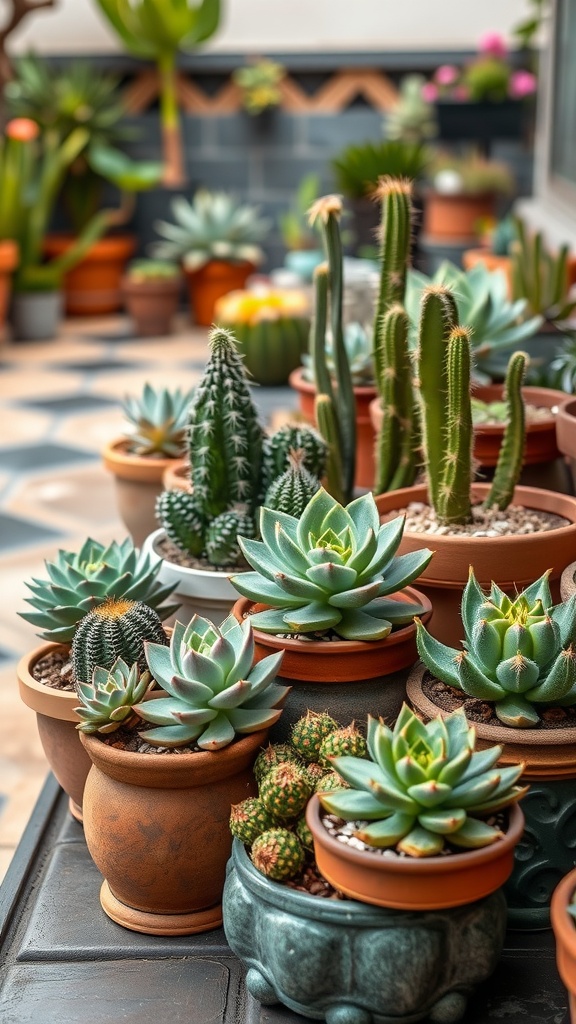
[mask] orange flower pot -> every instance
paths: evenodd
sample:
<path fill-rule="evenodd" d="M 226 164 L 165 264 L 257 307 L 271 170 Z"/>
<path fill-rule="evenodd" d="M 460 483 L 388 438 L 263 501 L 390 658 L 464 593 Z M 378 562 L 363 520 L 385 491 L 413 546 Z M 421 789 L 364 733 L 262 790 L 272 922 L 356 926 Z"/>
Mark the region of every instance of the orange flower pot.
<path fill-rule="evenodd" d="M 66 313 L 73 316 L 96 316 L 117 311 L 122 308 L 122 292 L 121 283 L 126 263 L 133 254 L 136 246 L 135 239 L 130 235 L 112 235 L 101 239 L 94 244 L 83 259 L 65 275 L 64 282 Z M 62 256 L 74 241 L 73 237 L 64 233 L 47 236 L 44 246 L 45 255 L 50 259 Z"/>
<path fill-rule="evenodd" d="M 559 974 L 569 993 L 571 1024 L 576 1024 L 576 920 L 568 912 L 568 905 L 572 903 L 576 889 L 576 869 L 565 876 L 554 892 L 551 903 L 551 917 L 556 943 L 556 957 Z"/>
<path fill-rule="evenodd" d="M 209 326 L 213 323 L 215 307 L 218 300 L 231 291 L 243 289 L 250 274 L 254 272 L 255 266 L 247 261 L 234 263 L 218 260 L 211 260 L 198 269 L 193 271 L 185 269 L 190 305 L 195 323 L 201 326 Z"/>
<path fill-rule="evenodd" d="M 118 507 L 120 515 L 130 534 L 136 547 L 141 547 L 146 537 L 157 528 L 155 509 L 156 499 L 163 489 L 163 475 L 169 469 L 178 467 L 183 462 L 179 458 L 157 458 L 149 456 L 141 456 L 128 452 L 126 438 L 120 438 L 111 442 L 103 449 L 102 456 L 105 468 L 114 475 Z"/>
<path fill-rule="evenodd" d="M 19 251 L 17 243 L 11 240 L 0 240 L 0 328 L 3 328 L 6 320 L 11 290 L 11 274 L 15 270 L 18 263 Z"/>
<path fill-rule="evenodd" d="M 503 272 L 507 282 L 508 288 L 508 297 L 512 299 L 512 264 L 511 257 L 506 255 L 498 255 L 493 253 L 488 249 L 480 247 L 465 250 L 462 255 L 462 262 L 465 270 L 470 270 L 479 263 L 483 263 L 488 271 L 499 271 Z"/>
<path fill-rule="evenodd" d="M 495 208 L 495 195 L 490 193 L 477 195 L 455 194 L 443 194 L 430 190 L 426 192 L 424 207 L 423 233 L 432 240 L 449 239 L 453 241 L 464 241 L 472 239 L 477 235 L 477 224 L 481 219 L 494 218 Z"/>

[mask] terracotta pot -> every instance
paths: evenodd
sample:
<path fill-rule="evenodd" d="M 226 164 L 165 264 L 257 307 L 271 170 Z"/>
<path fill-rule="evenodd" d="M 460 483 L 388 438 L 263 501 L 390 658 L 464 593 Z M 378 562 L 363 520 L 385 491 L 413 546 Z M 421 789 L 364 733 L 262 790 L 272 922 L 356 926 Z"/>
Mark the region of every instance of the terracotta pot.
<path fill-rule="evenodd" d="M 85 834 L 89 852 L 105 879 L 101 891 L 101 903 L 108 917 L 127 928 L 148 934 L 181 935 L 210 930 L 221 925 L 221 898 L 232 841 L 228 823 L 231 805 L 257 793 L 252 763 L 267 737 L 266 729 L 240 738 L 218 752 L 142 754 L 111 747 L 97 738 L 81 734 L 81 740 L 93 763 L 86 785 L 84 803 Z"/>
<path fill-rule="evenodd" d="M 79 740 L 79 733 L 74 726 L 80 721 L 74 710 L 78 703 L 77 692 L 60 690 L 45 685 L 33 678 L 32 671 L 37 662 L 54 651 L 63 650 L 69 651 L 69 645 L 45 643 L 21 658 L 17 668 L 17 674 L 20 696 L 24 704 L 36 712 L 39 736 L 50 767 L 58 782 L 69 797 L 69 807 L 72 814 L 78 821 L 82 822 L 83 791 L 90 766 L 90 761 Z"/>
<path fill-rule="evenodd" d="M 124 304 L 134 323 L 136 334 L 144 337 L 169 335 L 173 328 L 173 319 L 178 309 L 181 283 L 181 277 L 165 278 L 150 280 L 136 281 L 127 275 L 122 278 L 121 287 Z"/>
<path fill-rule="evenodd" d="M 399 712 L 405 697 L 406 670 L 416 661 L 415 627 L 413 623 L 393 631 L 385 640 L 313 642 L 275 636 L 254 628 L 256 661 L 282 650 L 284 655 L 278 680 L 292 687 L 285 702 L 282 716 L 272 728 L 271 736 L 274 742 L 288 740 L 291 726 L 309 709 L 318 711 L 327 710 L 341 725 L 348 725 L 352 719 L 365 720 L 368 714 L 393 719 Z M 426 622 L 430 619 L 432 608 L 424 593 L 410 587 L 392 596 L 401 601 L 421 603 L 425 609 L 421 617 Z M 239 622 L 252 610 L 261 610 L 259 606 L 242 597 L 231 609 Z"/>
<path fill-rule="evenodd" d="M 524 403 L 551 410 L 548 419 L 528 422 L 526 426 L 526 442 L 523 460 L 525 466 L 551 462 L 560 456 L 556 438 L 556 413 L 565 398 L 564 392 L 546 388 L 526 386 L 521 389 Z M 474 427 L 474 457 L 482 466 L 491 467 L 496 466 L 505 428 L 503 424 L 490 425 L 480 424 Z M 494 384 L 473 387 L 473 397 L 488 403 L 502 401 L 504 393 L 504 384 Z"/>
<path fill-rule="evenodd" d="M 238 594 L 230 582 L 231 573 L 183 567 L 164 559 L 156 579 L 163 585 L 176 584 L 176 589 L 172 597 L 182 607 L 167 621 L 167 625 L 178 621 L 187 624 L 196 613 L 213 621 L 215 625 L 220 625 L 230 612 Z M 157 529 L 146 537 L 142 547 L 143 554 L 148 554 L 153 562 L 162 557 L 157 547 L 158 543 L 166 536 L 164 529 Z"/>
<path fill-rule="evenodd" d="M 131 536 L 135 546 L 140 547 L 146 538 L 157 526 L 155 511 L 156 499 L 163 489 L 163 475 L 166 470 L 179 464 L 182 460 L 171 458 L 160 458 L 141 456 L 130 453 L 127 449 L 128 442 L 126 438 L 119 438 L 109 443 L 104 449 L 102 455 L 105 468 L 114 474 L 119 513 Z"/>
<path fill-rule="evenodd" d="M 136 245 L 135 240 L 132 235 L 111 235 L 95 242 L 83 259 L 64 276 L 64 284 L 67 314 L 77 316 L 96 316 L 116 311 L 122 308 L 121 282 L 125 264 L 134 253 Z M 47 237 L 44 246 L 44 253 L 49 258 L 57 258 L 63 255 L 74 241 L 72 236 L 65 234 L 55 234 Z"/>
<path fill-rule="evenodd" d="M 473 565 L 478 583 L 486 589 L 493 580 L 511 596 L 531 583 L 546 571 L 552 569 L 550 583 L 554 599 L 558 601 L 560 575 L 567 562 L 576 557 L 576 497 L 530 487 L 516 487 L 513 503 L 559 515 L 568 520 L 569 525 L 551 531 L 511 537 L 463 537 L 421 534 L 405 529 L 399 548 L 399 554 L 419 549 L 428 544 L 435 550 L 434 556 L 418 580 L 418 587 L 432 600 L 433 614 L 428 628 L 436 638 L 454 647 L 458 647 L 462 637 L 460 607 L 463 590 L 468 579 L 469 566 Z M 428 502 L 426 486 L 417 485 L 378 496 L 375 500 L 382 519 L 388 518 L 412 502 Z M 475 483 L 472 487 L 472 500 L 484 500 L 490 490 L 488 485 Z"/>
<path fill-rule="evenodd" d="M 164 471 L 162 477 L 163 490 L 176 490 L 191 491 L 190 480 L 190 467 L 187 457 L 173 462 Z"/>
<path fill-rule="evenodd" d="M 436 239 L 471 240 L 476 236 L 478 221 L 485 218 L 493 218 L 495 211 L 495 195 L 489 193 L 478 195 L 453 194 L 445 195 L 428 189 L 425 201 L 423 231 L 428 237 Z"/>
<path fill-rule="evenodd" d="M 370 405 L 376 395 L 376 386 L 354 387 L 356 407 L 356 464 L 355 487 L 371 489 L 374 485 L 375 469 L 374 457 L 375 432 L 370 415 Z M 298 368 L 290 374 L 289 381 L 290 386 L 298 392 L 299 397 L 300 411 L 305 420 L 315 426 L 314 403 L 316 392 L 315 385 L 304 378 L 302 368 Z"/>
<path fill-rule="evenodd" d="M 576 491 L 576 397 L 566 398 L 560 406 L 558 411 L 556 423 L 558 449 L 568 458 L 574 487 Z"/>
<path fill-rule="evenodd" d="M 576 727 L 553 729 L 516 729 L 501 725 L 474 722 L 478 749 L 500 744 L 504 748 L 498 763 L 503 766 L 524 763 L 523 781 L 530 783 L 530 788 L 522 803 L 526 821 L 525 833 L 516 850 L 514 870 L 506 888 L 509 911 L 509 923 L 513 928 L 549 928 L 549 909 L 552 892 L 557 883 L 574 864 L 573 836 L 576 825 L 576 810 L 574 806 L 574 781 L 576 777 Z M 427 720 L 447 713 L 425 695 L 421 686 L 426 669 L 420 662 L 413 668 L 407 683 L 408 699 L 417 712 Z"/>
<path fill-rule="evenodd" d="M 11 240 L 5 239 L 0 241 L 0 328 L 3 328 L 6 320 L 11 290 L 11 275 L 18 263 L 19 251 L 17 243 Z"/>
<path fill-rule="evenodd" d="M 191 309 L 195 323 L 201 326 L 209 326 L 213 323 L 215 305 L 218 299 L 232 291 L 243 289 L 250 274 L 254 272 L 255 266 L 250 262 L 233 263 L 217 260 L 212 260 L 197 270 L 191 271 L 185 270 Z"/>
<path fill-rule="evenodd" d="M 556 958 L 559 974 L 569 993 L 571 1023 L 576 1024 L 576 920 L 568 912 L 568 905 L 572 903 L 576 889 L 576 868 L 566 875 L 554 892 L 551 903 L 551 917 L 556 943 Z"/>
<path fill-rule="evenodd" d="M 512 284 L 511 257 L 506 255 L 497 255 L 493 253 L 488 249 L 479 247 L 465 250 L 462 256 L 462 262 L 465 270 L 470 270 L 479 263 L 483 263 L 489 271 L 502 271 L 506 278 L 508 289 L 508 297 L 512 299 Z"/>
<path fill-rule="evenodd" d="M 420 858 L 385 857 L 341 843 L 326 830 L 321 821 L 321 806 L 316 793 L 307 804 L 306 820 L 314 839 L 314 852 L 319 871 L 336 888 L 355 899 L 374 905 L 406 910 L 434 910 L 460 906 L 480 900 L 501 887 L 512 873 L 514 848 L 521 838 L 524 826 L 524 816 L 517 804 L 510 807 L 508 828 L 503 838 L 489 846 L 451 855 Z"/>

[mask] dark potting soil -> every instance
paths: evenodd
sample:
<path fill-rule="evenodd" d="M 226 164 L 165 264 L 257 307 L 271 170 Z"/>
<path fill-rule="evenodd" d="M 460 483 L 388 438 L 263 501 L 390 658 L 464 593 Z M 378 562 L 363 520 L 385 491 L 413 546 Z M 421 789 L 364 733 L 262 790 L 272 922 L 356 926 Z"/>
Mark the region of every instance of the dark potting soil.
<path fill-rule="evenodd" d="M 295 879 L 288 880 L 284 883 L 287 887 L 300 892 L 304 892 L 312 896 L 318 896 L 324 898 L 336 900 L 346 900 L 347 898 L 344 894 L 334 888 L 320 873 L 315 862 L 311 861 Z"/>
<path fill-rule="evenodd" d="M 32 667 L 31 674 L 35 680 L 51 688 L 71 692 L 75 690 L 70 652 L 56 650 L 43 657 Z"/>
<path fill-rule="evenodd" d="M 175 544 L 165 536 L 155 544 L 157 551 L 165 560 L 181 567 L 213 572 L 230 573 L 244 572 L 249 568 L 248 563 L 243 560 L 241 564 L 231 565 L 225 565 L 216 567 L 212 564 L 204 557 L 196 557 L 185 551 Z"/>
<path fill-rule="evenodd" d="M 422 690 L 426 697 L 441 710 L 450 712 L 462 707 L 470 721 L 492 725 L 503 726 L 495 712 L 493 705 L 488 702 L 469 697 L 460 691 L 442 682 L 426 671 L 422 683 Z M 539 708 L 540 723 L 530 728 L 543 729 L 556 729 L 572 727 L 576 727 L 576 708 L 564 708 L 551 706 Z"/>

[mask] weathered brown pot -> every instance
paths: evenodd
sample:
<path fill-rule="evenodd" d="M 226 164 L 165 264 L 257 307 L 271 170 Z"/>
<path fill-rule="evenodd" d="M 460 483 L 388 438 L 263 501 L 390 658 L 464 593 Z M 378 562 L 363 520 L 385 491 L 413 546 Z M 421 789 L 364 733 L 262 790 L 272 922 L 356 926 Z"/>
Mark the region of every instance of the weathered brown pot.
<path fill-rule="evenodd" d="M 551 917 L 556 943 L 556 958 L 559 974 L 569 993 L 571 1024 L 576 1024 L 576 920 L 568 912 L 568 906 L 572 903 L 576 890 L 576 868 L 566 875 L 554 892 L 551 903 Z"/>
<path fill-rule="evenodd" d="M 416 661 L 415 625 L 411 623 L 393 631 L 385 640 L 316 642 L 280 637 L 254 628 L 256 661 L 279 651 L 285 652 L 277 680 L 293 687 L 286 699 L 282 716 L 272 728 L 271 737 L 275 742 L 288 740 L 291 726 L 309 709 L 319 711 L 327 710 L 341 725 L 348 725 L 352 719 L 363 720 L 370 714 L 392 720 L 397 716 L 405 698 L 405 682 L 408 668 Z M 413 603 L 421 603 L 425 610 L 421 617 L 427 623 L 432 611 L 429 599 L 416 588 L 408 587 L 393 596 L 397 600 Z M 258 612 L 262 607 L 242 597 L 234 605 L 232 612 L 240 622 L 253 610 Z"/>
<path fill-rule="evenodd" d="M 127 451 L 127 438 L 119 438 L 109 443 L 104 449 L 102 455 L 105 468 L 114 474 L 119 513 L 131 536 L 135 546 L 140 547 L 147 536 L 157 528 L 155 509 L 156 498 L 163 491 L 163 475 L 166 470 L 179 464 L 181 459 L 138 456 Z"/>
<path fill-rule="evenodd" d="M 121 280 L 126 263 L 135 251 L 136 241 L 132 235 L 110 235 L 95 242 L 81 261 L 64 276 L 64 285 L 67 315 L 80 316 L 97 316 L 116 311 L 122 308 Z M 49 258 L 57 258 L 63 255 L 75 240 L 70 234 L 55 234 L 47 237 L 44 246 L 45 255 Z"/>
<path fill-rule="evenodd" d="M 559 600 L 561 572 L 569 560 L 576 559 L 576 499 L 570 496 L 530 487 L 516 487 L 513 503 L 563 516 L 570 524 L 552 531 L 512 537 L 462 537 L 421 534 L 405 529 L 399 548 L 400 554 L 430 545 L 435 551 L 434 556 L 418 580 L 418 587 L 432 600 L 433 614 L 428 628 L 436 638 L 454 647 L 458 647 L 462 636 L 460 613 L 461 600 L 471 564 L 481 587 L 489 587 L 493 580 L 511 597 L 551 568 L 550 583 L 554 600 Z M 378 496 L 375 500 L 382 520 L 388 518 L 412 502 L 428 502 L 426 486 L 417 485 Z M 484 500 L 490 490 L 488 485 L 475 483 L 472 487 L 472 500 Z"/>
<path fill-rule="evenodd" d="M 197 270 L 185 272 L 188 288 L 189 299 L 194 321 L 201 326 L 209 326 L 213 323 L 216 301 L 231 291 L 243 289 L 250 274 L 254 272 L 255 266 L 247 261 L 236 263 L 232 263 L 221 260 L 212 260 Z"/>
<path fill-rule="evenodd" d="M 90 760 L 79 740 L 79 734 L 75 727 L 80 720 L 73 709 L 79 705 L 76 692 L 55 689 L 42 684 L 33 677 L 32 671 L 36 663 L 53 651 L 64 650 L 69 651 L 69 645 L 45 643 L 22 657 L 17 667 L 17 674 L 20 697 L 26 705 L 36 712 L 38 730 L 43 749 L 51 769 L 60 785 L 69 797 L 69 807 L 72 815 L 82 823 L 82 807 L 84 786 L 90 767 Z"/>
<path fill-rule="evenodd" d="M 560 406 L 557 415 L 556 424 L 558 449 L 568 458 L 574 487 L 576 491 L 576 398 L 572 397 L 565 400 Z"/>
<path fill-rule="evenodd" d="M 221 925 L 221 898 L 232 841 L 229 825 L 230 806 L 257 792 L 251 766 L 268 733 L 264 730 L 245 736 L 216 752 L 141 754 L 111 747 L 93 736 L 81 735 L 81 741 L 92 762 L 84 797 L 84 822 L 86 841 L 92 858 L 105 879 L 101 889 L 101 903 L 108 917 L 127 928 L 148 934 L 181 935 L 210 930 Z"/>
<path fill-rule="evenodd" d="M 425 194 L 423 229 L 424 234 L 435 240 L 442 239 L 449 239 L 453 241 L 471 240 L 477 235 L 477 224 L 479 220 L 493 217 L 495 209 L 495 195 L 490 193 L 478 195 L 454 194 L 442 194 L 429 189 Z"/>
<path fill-rule="evenodd" d="M 521 838 L 524 826 L 524 816 L 517 804 L 510 807 L 508 828 L 503 838 L 487 847 L 450 855 L 419 858 L 385 857 L 341 843 L 327 832 L 321 821 L 321 806 L 318 796 L 314 795 L 307 805 L 306 820 L 313 835 L 315 859 L 320 872 L 334 887 L 355 899 L 374 905 L 413 911 L 444 909 L 472 903 L 499 889 L 509 877 L 513 869 L 514 848 Z"/>
<path fill-rule="evenodd" d="M 512 282 L 511 257 L 506 255 L 499 255 L 495 254 L 486 248 L 479 247 L 465 250 L 462 255 L 462 262 L 465 270 L 470 270 L 479 263 L 484 264 L 488 271 L 501 271 L 504 275 L 506 279 L 508 287 L 508 296 L 512 299 Z"/>
<path fill-rule="evenodd" d="M 136 281 L 127 274 L 121 281 L 122 295 L 125 307 L 134 323 L 136 334 L 144 337 L 169 335 L 173 328 L 173 320 L 178 308 L 181 283 L 181 277 L 143 280 Z"/>
<path fill-rule="evenodd" d="M 171 464 L 165 469 L 162 478 L 163 490 L 175 490 L 191 491 L 190 480 L 190 467 L 187 457 L 179 460 L 172 460 Z"/>
<path fill-rule="evenodd" d="M 370 414 L 370 406 L 376 396 L 376 387 L 372 386 L 354 387 L 354 392 L 356 407 L 356 464 L 355 487 L 371 489 L 374 485 L 375 471 L 374 453 L 375 439 L 375 431 Z M 298 368 L 291 373 L 289 379 L 290 386 L 298 392 L 301 414 L 311 425 L 316 425 L 314 413 L 314 402 L 316 394 L 316 389 L 313 383 L 305 379 L 302 368 Z"/>

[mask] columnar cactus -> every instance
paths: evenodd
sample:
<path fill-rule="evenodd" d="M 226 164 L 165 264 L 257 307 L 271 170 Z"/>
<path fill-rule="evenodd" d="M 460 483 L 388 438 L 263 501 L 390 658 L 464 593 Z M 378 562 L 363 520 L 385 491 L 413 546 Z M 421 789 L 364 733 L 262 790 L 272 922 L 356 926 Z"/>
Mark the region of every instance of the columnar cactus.
<path fill-rule="evenodd" d="M 490 492 L 484 504 L 486 508 L 495 507 L 505 510 L 512 500 L 515 485 L 519 478 L 521 471 L 526 438 L 525 431 L 525 411 L 521 390 L 526 370 L 527 358 L 524 352 L 516 352 L 510 358 L 507 370 L 505 386 L 505 396 L 507 411 L 507 421 L 498 461 Z"/>
<path fill-rule="evenodd" d="M 297 518 L 302 514 L 309 501 L 320 487 L 319 479 L 307 470 L 304 463 L 305 454 L 302 449 L 289 453 L 289 466 L 283 474 L 273 481 L 265 495 L 264 504 L 267 508 L 293 515 Z"/>
<path fill-rule="evenodd" d="M 159 616 L 153 609 L 141 602 L 132 601 L 125 598 L 116 599 L 110 598 L 87 614 L 77 626 L 72 645 L 71 656 L 74 680 L 78 683 L 90 683 L 96 668 L 111 669 L 118 657 L 131 666 L 136 661 L 141 671 L 146 669 L 144 650 L 145 641 L 150 640 L 164 646 L 167 641 Z"/>

